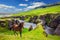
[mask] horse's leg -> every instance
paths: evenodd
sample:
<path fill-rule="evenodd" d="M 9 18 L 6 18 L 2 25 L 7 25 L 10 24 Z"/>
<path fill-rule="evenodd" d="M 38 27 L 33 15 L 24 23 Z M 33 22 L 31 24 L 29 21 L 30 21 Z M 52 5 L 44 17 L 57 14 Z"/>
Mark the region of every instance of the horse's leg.
<path fill-rule="evenodd" d="M 18 35 L 17 30 L 16 32 L 17 37 Z"/>
<path fill-rule="evenodd" d="M 16 32 L 14 29 L 14 34 L 15 36 Z"/>
<path fill-rule="evenodd" d="M 48 37 L 48 35 L 45 31 L 46 37 Z"/>
<path fill-rule="evenodd" d="M 17 35 L 15 34 L 19 35 L 17 33 L 14 29 L 14 35 Z"/>
<path fill-rule="evenodd" d="M 46 36 L 47 38 L 48 36 L 48 35 L 45 31 L 43 32 Z"/>
<path fill-rule="evenodd" d="M 14 34 L 18 36 L 18 35 L 17 31 L 14 31 Z"/>
<path fill-rule="evenodd" d="M 22 37 L 22 31 L 20 31 L 20 37 Z"/>

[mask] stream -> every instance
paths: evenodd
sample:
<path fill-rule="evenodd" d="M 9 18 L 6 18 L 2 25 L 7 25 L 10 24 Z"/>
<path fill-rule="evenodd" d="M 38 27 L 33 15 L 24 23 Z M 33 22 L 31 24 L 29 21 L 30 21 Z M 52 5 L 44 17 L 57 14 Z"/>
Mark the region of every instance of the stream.
<path fill-rule="evenodd" d="M 23 21 L 24 20 L 19 20 L 19 22 L 24 22 L 24 27 L 27 28 L 29 28 L 32 24 L 33 30 L 36 26 L 36 24 Z"/>

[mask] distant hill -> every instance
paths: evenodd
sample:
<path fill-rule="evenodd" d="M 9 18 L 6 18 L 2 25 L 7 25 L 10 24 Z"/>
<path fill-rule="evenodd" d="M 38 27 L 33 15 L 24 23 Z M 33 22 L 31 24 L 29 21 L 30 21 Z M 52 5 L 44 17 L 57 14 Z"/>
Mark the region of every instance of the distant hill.
<path fill-rule="evenodd" d="M 0 13 L 0 15 L 6 15 L 15 14 L 17 13 Z"/>
<path fill-rule="evenodd" d="M 60 1 L 59 3 L 50 4 L 38 7 L 37 7 L 34 9 L 40 8 L 44 8 L 49 7 L 56 6 L 60 5 Z"/>
<path fill-rule="evenodd" d="M 9 13 L 0 13 L 0 15 L 7 15 L 11 13 Z"/>
<path fill-rule="evenodd" d="M 12 13 L 0 13 L 0 17 L 7 17 L 12 16 L 10 15 L 14 13 Z"/>

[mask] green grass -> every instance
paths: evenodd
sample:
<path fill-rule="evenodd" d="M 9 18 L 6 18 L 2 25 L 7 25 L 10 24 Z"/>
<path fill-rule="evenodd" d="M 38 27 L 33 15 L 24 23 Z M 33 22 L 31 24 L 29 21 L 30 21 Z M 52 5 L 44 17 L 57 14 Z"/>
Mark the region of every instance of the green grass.
<path fill-rule="evenodd" d="M 0 26 L 0 40 L 60 40 L 60 36 L 55 36 L 57 35 L 52 36 L 54 35 L 50 35 L 47 37 L 46 38 L 44 33 L 43 35 L 43 31 L 44 31 L 41 25 L 39 24 L 38 24 L 36 29 L 29 32 L 28 33 L 28 29 L 23 29 L 23 32 L 22 37 L 21 39 L 19 34 L 18 32 L 18 36 L 15 36 L 13 31 L 9 31 L 9 30 L 5 28 L 1 28 Z M 54 14 L 58 12 L 60 12 L 60 5 L 58 6 L 56 6 L 44 8 L 34 9 L 26 12 L 22 12 L 17 14 L 13 14 L 12 16 L 16 16 L 29 15 L 33 16 L 34 15 L 43 15 L 49 13 L 54 13 Z M 30 19 L 26 19 L 26 21 L 28 20 Z"/>
<path fill-rule="evenodd" d="M 41 8 L 35 9 L 25 12 L 18 13 L 14 15 L 14 14 L 11 16 L 17 16 L 28 15 L 40 15 L 48 13 L 55 13 L 60 12 L 60 5 L 56 6 L 54 6 L 45 8 Z"/>
<path fill-rule="evenodd" d="M 11 30 L 8 30 L 8 28 L 2 27 L 0 27 L 0 35 L 1 33 L 9 35 L 13 35 L 15 33 Z M 23 29 L 23 33 L 25 33 L 29 31 L 27 30 L 29 29 L 25 28 Z M 18 33 L 19 33 L 19 32 L 18 31 Z"/>
<path fill-rule="evenodd" d="M 58 36 L 54 36 L 50 35 L 47 37 L 45 37 L 44 33 L 43 35 L 43 31 L 44 31 L 41 25 L 39 24 L 38 24 L 36 29 L 32 30 L 33 31 L 23 33 L 22 38 L 21 39 L 19 33 L 18 36 L 16 36 L 13 34 L 14 35 L 8 34 L 6 34 L 0 33 L 0 40 L 60 40 L 60 37 Z M 9 33 L 11 33 L 10 31 Z M 7 33 L 8 33 L 8 32 L 7 31 Z"/>

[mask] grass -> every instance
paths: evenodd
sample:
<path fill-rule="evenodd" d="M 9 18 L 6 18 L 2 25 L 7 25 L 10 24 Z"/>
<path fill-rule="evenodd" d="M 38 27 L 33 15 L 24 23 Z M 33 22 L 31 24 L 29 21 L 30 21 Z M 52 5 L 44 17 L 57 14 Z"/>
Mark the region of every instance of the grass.
<path fill-rule="evenodd" d="M 45 34 L 43 34 L 43 30 L 44 31 L 41 25 L 39 24 L 38 24 L 36 29 L 29 32 L 28 33 L 28 29 L 23 29 L 23 32 L 22 37 L 21 39 L 19 34 L 18 32 L 18 36 L 15 36 L 13 31 L 9 31 L 9 30 L 5 28 L 1 28 L 0 26 L 0 40 L 60 40 L 60 36 L 55 36 L 57 35 L 52 36 L 54 35 L 50 35 L 47 37 L 46 38 Z M 17 16 L 28 15 L 33 15 L 31 16 L 36 15 L 43 15 L 47 13 L 54 13 L 55 15 L 56 12 L 60 12 L 60 5 L 58 6 L 56 6 L 44 8 L 34 9 L 29 11 L 16 14 L 11 15 L 13 16 Z M 30 19 L 26 19 L 26 21 L 28 20 Z M 5 19 L 4 18 L 4 20 L 5 20 Z"/>
<path fill-rule="evenodd" d="M 0 33 L 0 40 L 60 40 L 60 37 L 58 36 L 54 36 L 50 35 L 47 37 L 46 38 L 44 34 L 43 33 L 43 31 L 44 31 L 41 25 L 39 24 L 38 24 L 36 29 L 32 30 L 33 31 L 23 33 L 22 37 L 21 39 L 19 33 L 18 36 L 13 35 L 15 34 L 11 35 L 11 34 Z M 10 33 L 12 32 L 8 32 L 6 33 Z"/>
<path fill-rule="evenodd" d="M 18 13 L 16 14 L 11 15 L 13 16 L 17 16 L 28 15 L 42 15 L 48 13 L 55 13 L 60 12 L 60 5 L 56 6 L 54 6 L 45 8 L 41 8 L 35 9 L 25 12 Z"/>
<path fill-rule="evenodd" d="M 6 34 L 9 35 L 13 35 L 15 33 L 11 30 L 8 30 L 8 29 L 4 27 L 0 27 L 0 35 L 2 33 L 6 35 Z M 29 29 L 25 28 L 23 29 L 23 33 L 28 32 L 28 30 Z M 18 31 L 18 33 L 19 33 L 19 32 Z"/>

